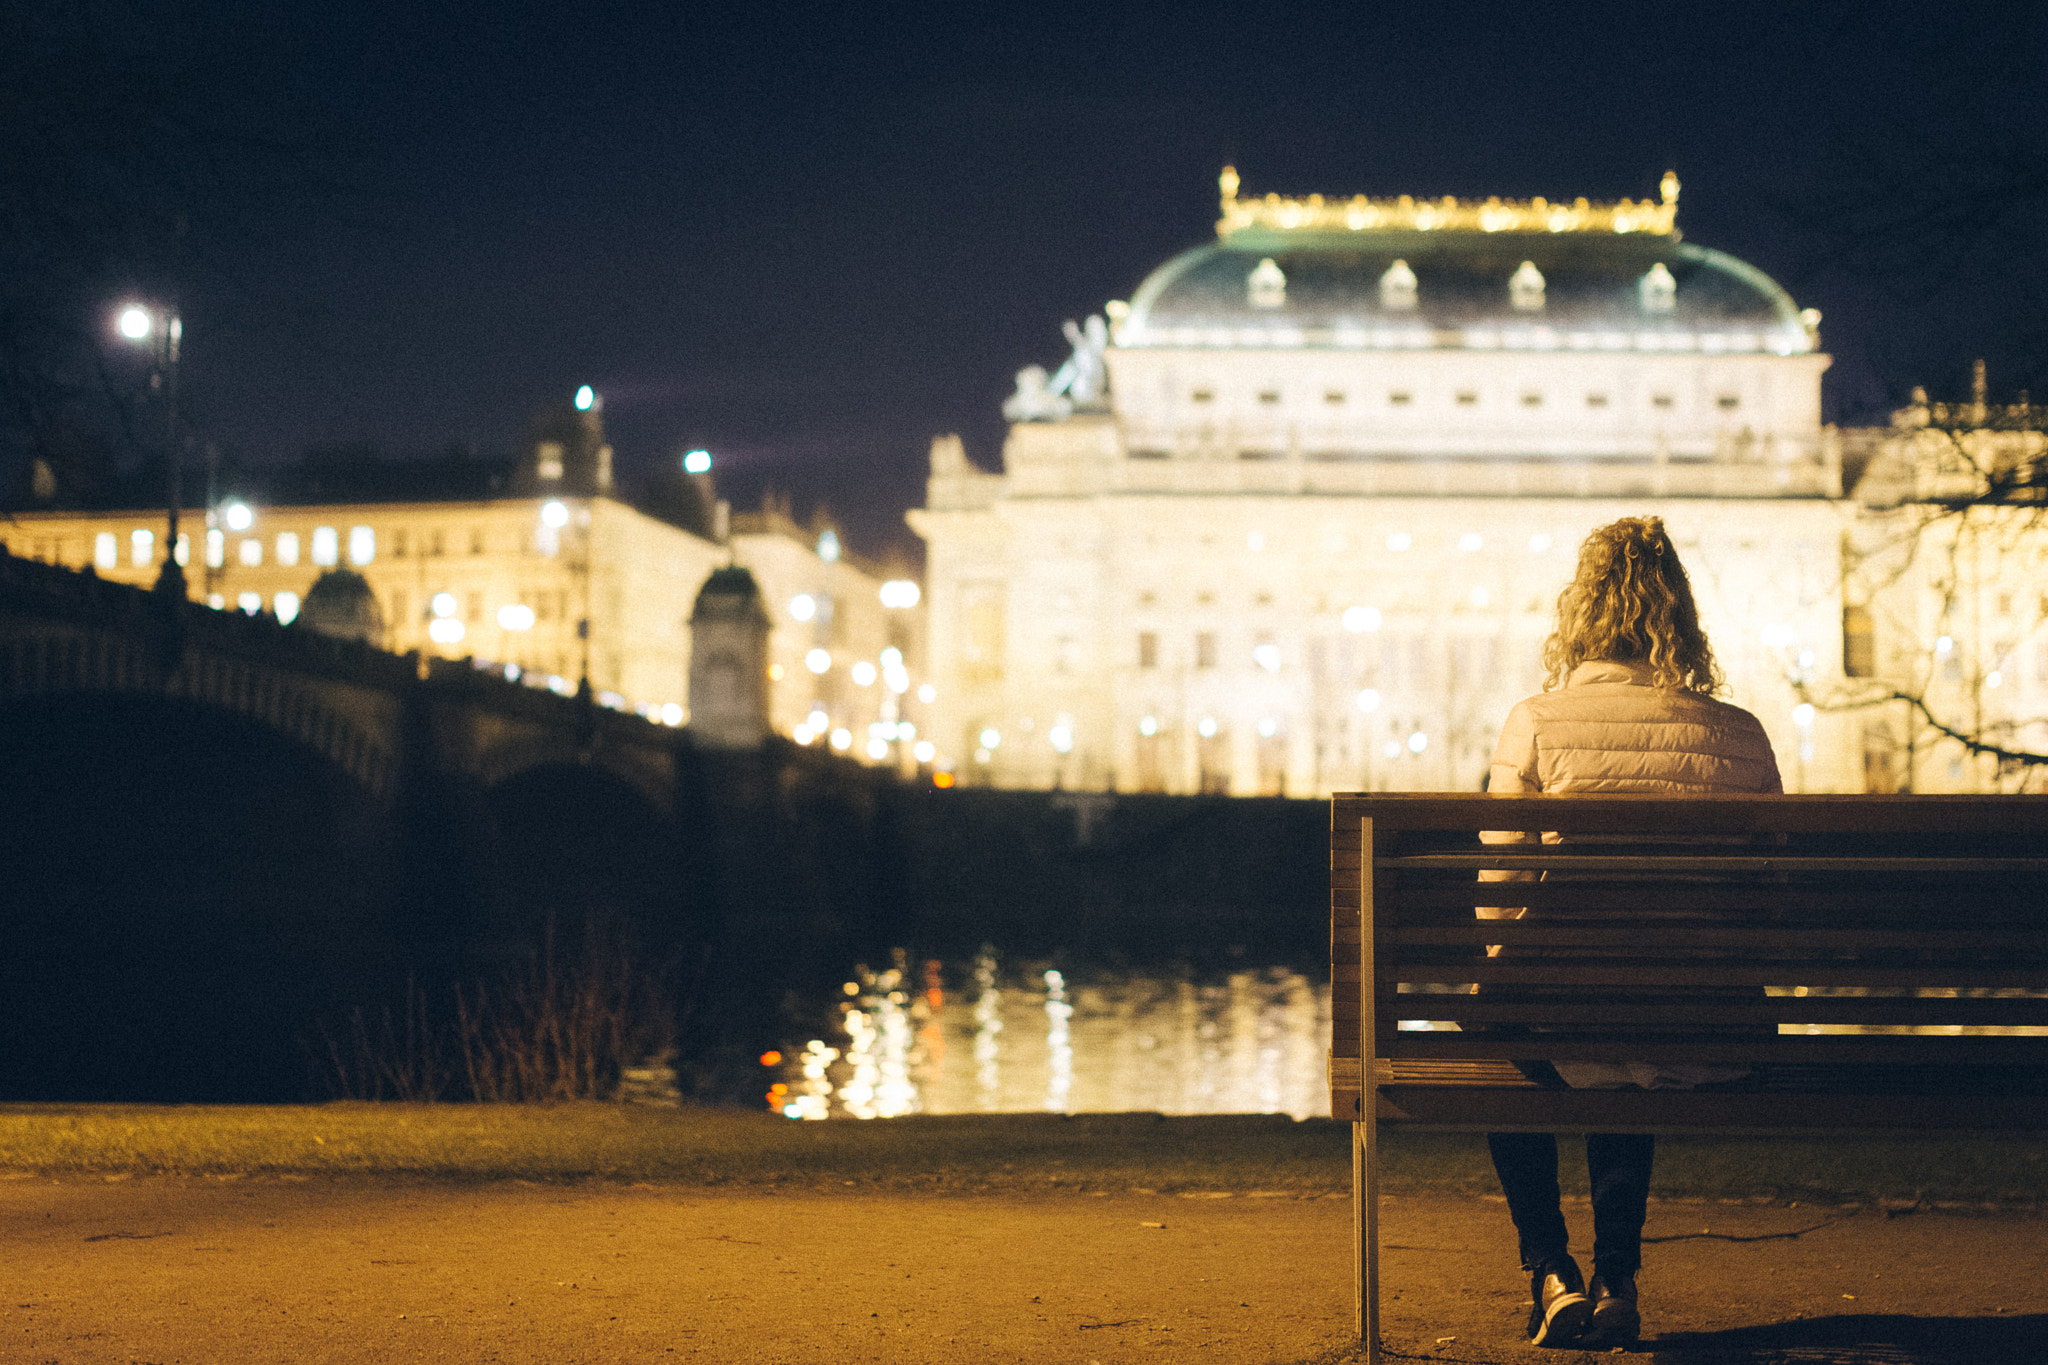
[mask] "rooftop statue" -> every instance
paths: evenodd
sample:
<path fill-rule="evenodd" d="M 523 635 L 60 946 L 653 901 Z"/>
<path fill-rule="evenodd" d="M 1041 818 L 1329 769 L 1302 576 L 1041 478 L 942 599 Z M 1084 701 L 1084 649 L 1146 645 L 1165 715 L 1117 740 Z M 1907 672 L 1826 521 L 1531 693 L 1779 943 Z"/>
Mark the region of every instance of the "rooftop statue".
<path fill-rule="evenodd" d="M 1107 409 L 1107 372 L 1103 357 L 1109 343 L 1109 330 L 1101 315 L 1091 315 L 1082 326 L 1068 319 L 1062 329 L 1073 349 L 1068 359 L 1049 378 L 1043 368 L 1032 364 L 1017 373 L 1017 391 L 1002 405 L 1005 418 L 1013 422 L 1061 420 L 1075 412 Z"/>
<path fill-rule="evenodd" d="M 1017 371 L 1015 392 L 1002 405 L 1003 416 L 1010 422 L 1055 421 L 1070 416 L 1072 409 L 1072 401 L 1052 389 L 1048 374 L 1043 367 L 1034 364 Z"/>

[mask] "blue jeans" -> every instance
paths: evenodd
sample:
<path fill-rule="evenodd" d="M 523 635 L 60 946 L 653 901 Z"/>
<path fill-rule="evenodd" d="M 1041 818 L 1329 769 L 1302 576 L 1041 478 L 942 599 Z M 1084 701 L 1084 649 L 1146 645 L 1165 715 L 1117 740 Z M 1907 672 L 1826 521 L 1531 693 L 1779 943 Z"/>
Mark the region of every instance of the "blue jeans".
<path fill-rule="evenodd" d="M 1593 1270 L 1607 1281 L 1634 1277 L 1640 1267 L 1641 1241 L 1653 1155 L 1654 1136 L 1643 1134 L 1588 1134 L 1585 1141 L 1594 1223 Z M 1532 1274 L 1545 1264 L 1568 1255 L 1568 1233 L 1561 1211 L 1557 1171 L 1558 1153 L 1555 1135 L 1539 1133 L 1489 1133 L 1488 1146 L 1518 1234 L 1522 1267 Z"/>

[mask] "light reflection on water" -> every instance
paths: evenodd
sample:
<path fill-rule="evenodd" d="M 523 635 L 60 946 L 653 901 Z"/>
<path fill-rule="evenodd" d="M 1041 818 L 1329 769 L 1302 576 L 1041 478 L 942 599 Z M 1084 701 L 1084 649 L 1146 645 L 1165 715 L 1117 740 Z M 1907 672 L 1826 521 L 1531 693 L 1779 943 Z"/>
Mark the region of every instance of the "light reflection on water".
<path fill-rule="evenodd" d="M 844 987 L 838 1036 L 813 1040 L 785 1069 L 788 1094 L 781 1111 L 792 1118 L 885 1117 L 914 1113 L 1155 1111 L 1169 1114 L 1284 1113 L 1300 1119 L 1327 1111 L 1328 986 L 1287 968 L 1247 969 L 1207 976 L 1184 971 L 1068 971 L 1040 962 L 1005 962 L 987 948 L 970 963 L 897 963 L 885 971 L 860 973 Z"/>

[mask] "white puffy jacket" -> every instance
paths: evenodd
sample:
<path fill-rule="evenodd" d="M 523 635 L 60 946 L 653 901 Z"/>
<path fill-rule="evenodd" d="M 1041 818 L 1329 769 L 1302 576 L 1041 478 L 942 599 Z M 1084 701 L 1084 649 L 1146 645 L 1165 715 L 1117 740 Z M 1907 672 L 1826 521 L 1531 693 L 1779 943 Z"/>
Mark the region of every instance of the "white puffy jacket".
<path fill-rule="evenodd" d="M 1576 667 L 1561 689 L 1524 700 L 1511 709 L 1493 757 L 1487 789 L 1495 793 L 1776 793 L 1784 789 L 1772 748 L 1757 718 L 1742 708 L 1693 693 L 1656 686 L 1646 665 L 1592 660 Z M 1638 1062 L 1625 1064 L 1558 1061 L 1555 1070 L 1574 1089 L 1636 1085 L 1648 1089 L 1679 1088 L 1738 1079 L 1746 1069 Z M 1479 918 L 1522 918 L 1520 907 L 1480 907 Z M 1488 844 L 1526 840 L 1526 833 L 1483 832 Z M 1534 874 L 1482 871 L 1481 880 L 1515 881 Z"/>
<path fill-rule="evenodd" d="M 1772 747 L 1756 717 L 1742 708 L 1693 693 L 1654 686 L 1646 665 L 1592 660 L 1576 667 L 1562 688 L 1521 701 L 1510 711 L 1491 763 L 1489 792 L 1634 792 L 1688 794 L 1783 791 Z"/>

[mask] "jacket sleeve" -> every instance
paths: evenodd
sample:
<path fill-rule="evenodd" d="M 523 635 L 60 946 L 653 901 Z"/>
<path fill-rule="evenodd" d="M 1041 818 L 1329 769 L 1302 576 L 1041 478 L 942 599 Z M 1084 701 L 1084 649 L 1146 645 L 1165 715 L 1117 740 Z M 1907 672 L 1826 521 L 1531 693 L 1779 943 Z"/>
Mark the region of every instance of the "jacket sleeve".
<path fill-rule="evenodd" d="M 1537 768 L 1536 747 L 1532 720 L 1526 702 L 1516 704 L 1507 718 L 1490 767 L 1488 789 L 1490 793 L 1534 793 L 1542 790 Z M 1483 844 L 1509 844 L 1537 842 L 1539 837 L 1534 832 L 1487 830 L 1479 832 Z M 1477 874 L 1480 882 L 1496 882 L 1536 880 L 1534 872 L 1484 869 Z M 1477 919 L 1520 919 L 1525 914 L 1525 907 L 1481 906 L 1475 908 Z M 1488 945 L 1488 956 L 1498 955 L 1499 945 Z"/>
<path fill-rule="evenodd" d="M 1543 790 L 1539 773 L 1533 719 L 1526 701 L 1516 704 L 1508 716 L 1491 762 L 1487 791 L 1494 793 L 1534 793 Z"/>

